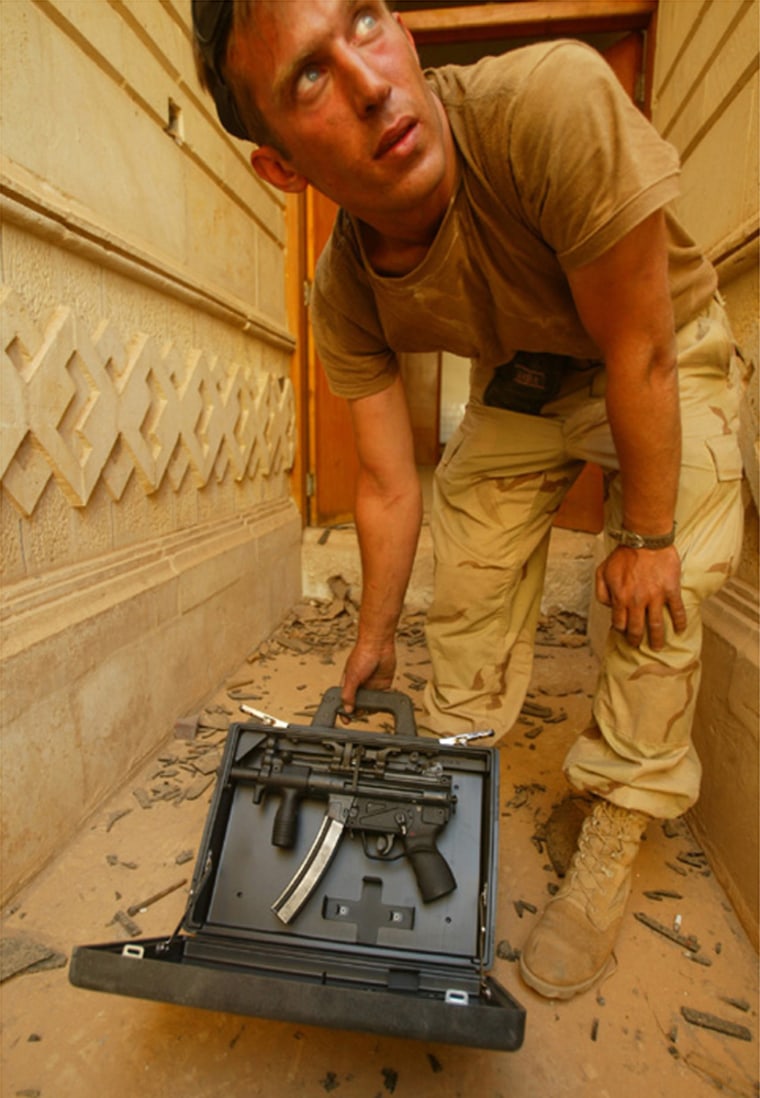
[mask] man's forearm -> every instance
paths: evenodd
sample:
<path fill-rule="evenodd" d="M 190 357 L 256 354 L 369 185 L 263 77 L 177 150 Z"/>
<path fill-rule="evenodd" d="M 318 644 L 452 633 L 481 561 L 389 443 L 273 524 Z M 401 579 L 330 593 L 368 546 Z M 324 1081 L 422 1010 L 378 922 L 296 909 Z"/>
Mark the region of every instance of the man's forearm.
<path fill-rule="evenodd" d="M 666 534 L 672 527 L 680 468 L 680 418 L 677 359 L 673 311 L 668 274 L 668 238 L 663 211 L 657 211 L 596 260 L 567 274 L 580 318 L 602 354 L 607 374 L 607 411 L 620 468 L 623 493 L 623 523 L 635 533 L 654 535 Z"/>
<path fill-rule="evenodd" d="M 374 484 L 371 477 L 360 473 L 355 515 L 362 562 L 363 584 L 359 626 L 359 640 L 381 644 L 392 641 L 401 611 L 414 560 L 422 517 L 422 504 L 419 483 L 415 473 L 401 492 L 385 493 Z"/>
<path fill-rule="evenodd" d="M 664 349 L 657 353 L 653 352 L 648 368 L 640 370 L 608 370 L 607 408 L 621 473 L 623 500 L 622 524 L 632 532 L 653 536 L 668 534 L 673 524 L 678 488 L 681 453 L 681 428 L 677 369 L 671 351 Z"/>

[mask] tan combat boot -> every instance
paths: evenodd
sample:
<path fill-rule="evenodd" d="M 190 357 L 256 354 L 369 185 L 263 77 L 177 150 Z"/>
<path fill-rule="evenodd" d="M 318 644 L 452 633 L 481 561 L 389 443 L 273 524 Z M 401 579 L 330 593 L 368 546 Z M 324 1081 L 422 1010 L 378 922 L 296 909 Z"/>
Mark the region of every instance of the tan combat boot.
<path fill-rule="evenodd" d="M 575 853 L 567 875 L 559 891 L 548 903 L 542 917 L 530 934 L 520 958 L 520 972 L 525 983 L 548 998 L 567 999 L 590 988 L 604 972 L 612 952 L 630 891 L 632 866 L 649 817 L 640 812 L 622 808 L 600 799 L 583 824 Z"/>

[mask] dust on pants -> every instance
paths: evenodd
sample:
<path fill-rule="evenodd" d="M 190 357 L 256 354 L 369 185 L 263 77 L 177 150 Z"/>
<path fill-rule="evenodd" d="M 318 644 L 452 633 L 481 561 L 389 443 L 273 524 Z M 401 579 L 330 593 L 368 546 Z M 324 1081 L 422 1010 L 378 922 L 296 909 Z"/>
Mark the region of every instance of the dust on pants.
<path fill-rule="evenodd" d="M 439 734 L 490 727 L 503 737 L 517 720 L 530 680 L 551 527 L 556 511 L 587 460 L 598 463 L 606 471 L 606 528 L 622 524 L 619 469 L 604 403 L 604 370 L 590 371 L 582 388 L 546 406 L 540 416 L 524 415 L 472 402 L 444 454 L 435 478 L 432 526 L 436 561 L 435 592 L 426 627 L 434 674 L 426 690 L 423 728 Z M 737 438 L 740 386 L 728 370 L 734 346 L 722 307 L 717 302 L 678 333 L 679 375 L 683 438 L 675 539 L 682 563 L 682 592 L 688 615 L 687 631 L 676 635 L 668 618 L 664 650 L 631 647 L 620 633 L 610 630 L 594 700 L 592 721 L 568 753 L 564 770 L 573 786 L 662 819 L 682 814 L 698 797 L 701 771 L 691 740 L 691 728 L 700 676 L 701 624 L 698 604 L 721 586 L 738 564 L 742 535 L 741 464 Z"/>

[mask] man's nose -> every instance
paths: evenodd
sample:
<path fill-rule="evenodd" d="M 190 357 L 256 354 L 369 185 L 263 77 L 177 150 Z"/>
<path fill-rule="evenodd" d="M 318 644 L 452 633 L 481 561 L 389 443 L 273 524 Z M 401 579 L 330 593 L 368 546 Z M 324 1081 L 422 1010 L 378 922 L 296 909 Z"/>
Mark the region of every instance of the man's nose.
<path fill-rule="evenodd" d="M 391 91 L 391 86 L 386 77 L 368 60 L 357 50 L 351 50 L 345 60 L 345 73 L 350 96 L 357 113 L 362 116 L 371 113 L 385 102 Z"/>

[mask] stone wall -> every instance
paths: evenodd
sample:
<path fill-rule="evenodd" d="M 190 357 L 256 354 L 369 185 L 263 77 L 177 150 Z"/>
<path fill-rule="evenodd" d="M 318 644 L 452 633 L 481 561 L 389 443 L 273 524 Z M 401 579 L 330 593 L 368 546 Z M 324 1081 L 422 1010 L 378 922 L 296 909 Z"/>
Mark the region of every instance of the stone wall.
<path fill-rule="evenodd" d="M 300 594 L 300 519 L 288 492 L 294 442 L 293 392 L 289 372 L 293 340 L 287 329 L 284 292 L 285 234 L 282 198 L 259 182 L 247 163 L 245 147 L 222 133 L 193 73 L 188 2 L 29 2 L 0 4 L 1 146 L 0 331 L 2 336 L 1 545 L 3 902 L 46 861 L 97 805 L 170 732 L 175 719 L 193 709 L 277 623 Z"/>

